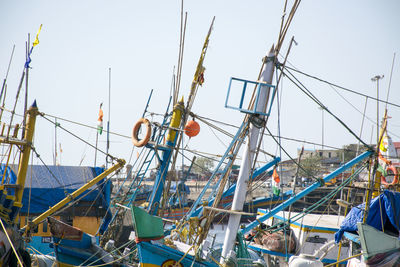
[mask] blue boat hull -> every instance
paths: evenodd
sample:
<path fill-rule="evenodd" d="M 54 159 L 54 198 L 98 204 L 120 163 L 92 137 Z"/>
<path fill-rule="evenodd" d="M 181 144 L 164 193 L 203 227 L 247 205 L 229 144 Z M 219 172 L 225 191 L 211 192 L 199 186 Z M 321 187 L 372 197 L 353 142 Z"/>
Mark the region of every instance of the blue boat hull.
<path fill-rule="evenodd" d="M 218 267 L 217 263 L 213 263 L 204 261 L 196 261 L 192 255 L 186 255 L 182 252 L 164 245 L 147 242 L 141 242 L 137 244 L 140 266 L 143 267 L 154 267 L 158 266 L 167 267 L 172 266 L 178 262 L 179 262 L 179 267 L 188 267 L 192 266 L 199 267 Z"/>

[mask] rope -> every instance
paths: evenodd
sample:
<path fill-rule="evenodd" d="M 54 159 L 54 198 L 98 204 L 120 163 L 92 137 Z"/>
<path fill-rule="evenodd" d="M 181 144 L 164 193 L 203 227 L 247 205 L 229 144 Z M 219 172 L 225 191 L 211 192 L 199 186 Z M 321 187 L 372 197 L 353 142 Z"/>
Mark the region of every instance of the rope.
<path fill-rule="evenodd" d="M 359 254 L 354 255 L 350 257 L 343 259 L 334 263 L 330 263 L 332 264 L 325 265 L 325 267 L 329 267 L 345 261 L 349 260 L 349 259 L 361 256 L 363 253 L 359 253 Z"/>
<path fill-rule="evenodd" d="M 315 180 L 319 180 L 320 179 L 314 176 L 302 167 L 302 165 L 297 163 L 281 145 L 280 147 L 280 144 L 276 139 L 271 133 L 269 129 L 266 126 L 265 128 L 271 136 L 276 143 L 277 143 L 280 148 L 281 146 L 282 151 L 286 154 L 293 163 L 306 173 L 313 179 Z"/>
<path fill-rule="evenodd" d="M 312 212 L 326 202 L 330 200 L 329 205 L 332 200 L 332 199 L 338 192 L 344 188 L 353 180 L 354 180 L 361 171 L 367 167 L 365 165 L 357 169 L 357 171 L 344 181 L 336 188 L 320 200 L 315 203 L 311 205 L 301 213 L 298 214 L 288 219 L 288 222 L 295 222 L 306 216 L 308 214 Z M 280 223 L 277 224 L 267 228 L 266 231 L 276 227 L 276 226 L 282 224 Z M 280 227 L 273 231 L 274 232 L 278 231 L 286 227 L 286 225 L 284 225 Z M 324 211 L 321 215 L 323 215 L 326 211 L 329 206 L 328 204 Z"/>
<path fill-rule="evenodd" d="M 370 148 L 370 146 L 366 143 L 359 137 L 341 120 L 335 115 L 324 105 L 319 101 L 317 97 L 316 97 L 294 76 L 291 72 L 287 71 L 293 78 L 293 79 L 286 75 L 286 72 L 284 72 L 285 76 L 297 87 L 324 110 L 327 112 L 339 122 L 342 126 L 348 130 L 350 134 L 354 136 L 358 141 L 362 143 L 365 147 Z"/>
<path fill-rule="evenodd" d="M 374 97 L 363 94 L 336 84 L 330 82 L 317 77 L 303 72 L 298 70 L 297 69 L 286 66 L 285 69 L 288 69 L 296 72 L 308 77 L 330 85 L 335 87 L 346 91 L 354 94 L 369 98 L 376 101 L 390 105 L 397 107 L 400 107 L 400 105 L 386 101 L 378 99 Z"/>
<path fill-rule="evenodd" d="M 55 212 L 54 211 L 54 215 L 60 214 L 62 212 L 68 208 L 72 206 L 76 203 L 78 202 L 83 198 L 95 190 L 97 188 L 93 188 L 89 190 L 84 194 L 83 194 L 76 198 L 61 209 Z M 107 181 L 111 179 L 111 176 L 110 178 L 105 179 L 101 182 L 100 186 L 101 185 Z"/>
<path fill-rule="evenodd" d="M 42 159 L 38 153 L 33 145 L 31 147 L 32 152 L 35 153 L 36 157 L 41 161 L 44 166 L 48 171 L 51 175 L 64 190 L 65 192 L 65 185 L 60 182 L 59 180 L 50 169 L 47 165 Z"/>
<path fill-rule="evenodd" d="M 44 116 L 51 117 L 55 119 L 67 122 L 73 124 L 81 126 L 95 130 L 97 130 L 97 125 L 96 127 L 85 124 L 70 120 L 60 117 L 54 115 L 48 114 L 41 112 L 41 114 L 44 118 Z M 110 131 L 108 132 L 104 129 L 103 128 L 103 132 L 118 136 L 131 139 L 131 136 L 128 136 L 114 132 Z M 20 116 L 22 116 L 21 114 Z"/>
<path fill-rule="evenodd" d="M 91 262 L 93 263 L 97 262 L 105 257 L 114 253 L 120 249 L 124 247 L 126 247 L 131 244 L 135 242 L 134 240 L 131 240 L 126 243 L 117 248 L 116 248 L 107 254 L 103 256 L 96 260 L 97 261 Z M 106 263 L 98 265 L 89 265 L 92 266 L 104 266 L 112 263 L 119 262 L 120 260 L 133 253 L 136 252 L 137 249 L 134 250 L 128 254 L 115 260 L 111 262 Z M 97 253 L 96 253 L 92 255 L 87 259 L 80 265 L 78 266 L 84 266 L 83 264 L 87 263 L 90 259 L 94 257 Z"/>
<path fill-rule="evenodd" d="M 107 153 L 86 141 L 80 137 L 68 130 L 63 127 L 59 124 L 56 126 L 65 131 L 79 140 L 84 143 L 100 152 L 108 157 L 109 157 L 113 160 L 117 160 L 117 158 Z M 39 113 L 44 119 L 53 124 L 56 124 L 53 121 L 47 118 L 46 118 L 44 113 Z"/>
<path fill-rule="evenodd" d="M 321 143 L 318 143 L 306 141 L 288 137 L 280 136 L 280 138 L 284 140 L 297 142 L 311 145 L 320 146 L 321 146 Z M 220 121 L 204 117 L 198 116 L 200 115 L 193 114 L 196 118 L 200 118 L 204 120 L 208 120 L 221 124 L 231 127 L 233 127 L 236 129 L 240 128 L 239 127 L 235 125 L 230 124 Z M 333 149 L 343 149 L 338 147 L 324 144 L 324 148 L 325 147 Z M 278 137 L 277 135 L 267 134 L 265 132 L 264 136 Z M 227 133 L 228 136 L 233 136 L 229 133 Z M 202 122 L 204 122 L 203 120 Z"/>
<path fill-rule="evenodd" d="M 310 213 L 327 201 L 332 198 L 341 190 L 345 187 L 353 180 L 354 180 L 361 171 L 367 167 L 365 165 L 361 167 L 348 178 L 339 186 L 334 190 L 331 192 L 326 196 L 317 202 L 312 205 L 307 209 L 305 210 L 304 215 L 300 214 L 298 216 L 301 215 L 303 215 L 299 217 L 299 219 L 304 217 L 305 215 Z M 293 216 L 296 217 L 298 217 L 297 216 Z"/>

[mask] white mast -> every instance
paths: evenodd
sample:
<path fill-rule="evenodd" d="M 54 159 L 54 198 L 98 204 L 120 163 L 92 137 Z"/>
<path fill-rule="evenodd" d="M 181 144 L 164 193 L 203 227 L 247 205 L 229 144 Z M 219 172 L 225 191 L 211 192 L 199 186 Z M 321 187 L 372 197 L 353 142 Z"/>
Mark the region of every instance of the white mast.
<path fill-rule="evenodd" d="M 235 192 L 232 205 L 231 210 L 242 211 L 248 188 L 248 183 L 255 153 L 257 146 L 260 129 L 251 124 L 249 130 L 248 141 L 243 154 Z M 224 240 L 222 251 L 222 256 L 220 262 L 223 263 L 228 254 L 233 248 L 240 223 L 241 215 L 237 214 L 230 214 L 228 225 Z M 268 84 L 272 84 L 273 72 L 274 74 L 275 60 L 274 47 L 273 45 L 264 64 L 260 79 L 260 81 Z M 261 86 L 257 104 L 256 105 L 256 111 L 259 112 L 265 113 L 269 96 L 270 87 L 266 86 Z M 258 115 L 263 119 L 264 119 L 264 115 Z"/>

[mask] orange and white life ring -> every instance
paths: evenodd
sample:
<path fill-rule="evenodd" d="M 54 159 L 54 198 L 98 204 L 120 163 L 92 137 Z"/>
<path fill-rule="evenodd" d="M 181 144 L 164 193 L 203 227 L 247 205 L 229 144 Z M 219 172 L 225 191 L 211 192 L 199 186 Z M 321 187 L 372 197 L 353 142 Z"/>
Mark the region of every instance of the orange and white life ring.
<path fill-rule="evenodd" d="M 392 182 L 390 183 L 389 183 L 386 181 L 386 177 L 382 175 L 381 178 L 381 182 L 384 186 L 388 186 L 397 184 L 398 182 L 398 177 L 399 175 L 397 171 L 396 167 L 392 166 L 394 165 L 389 165 L 386 170 L 391 170 L 393 172 L 394 178 Z"/>
<path fill-rule="evenodd" d="M 133 144 L 137 147 L 142 147 L 146 145 L 150 139 L 151 133 L 151 125 L 149 120 L 144 118 L 140 118 L 136 123 L 133 128 L 132 136 L 132 140 Z M 145 124 L 146 126 L 146 134 L 144 138 L 140 140 L 139 141 L 138 134 L 139 130 L 142 124 Z"/>

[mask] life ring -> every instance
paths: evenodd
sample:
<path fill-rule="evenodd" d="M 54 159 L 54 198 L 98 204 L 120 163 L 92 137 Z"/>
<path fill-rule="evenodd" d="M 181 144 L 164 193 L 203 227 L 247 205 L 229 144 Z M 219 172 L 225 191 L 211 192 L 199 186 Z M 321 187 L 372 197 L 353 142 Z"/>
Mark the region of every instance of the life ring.
<path fill-rule="evenodd" d="M 391 170 L 393 172 L 394 178 L 392 182 L 390 183 L 389 184 L 386 180 L 386 177 L 382 175 L 381 178 L 381 183 L 386 186 L 394 185 L 398 183 L 398 173 L 396 167 L 392 166 L 394 165 L 389 165 L 386 170 Z"/>
<path fill-rule="evenodd" d="M 140 118 L 136 123 L 133 128 L 132 136 L 132 140 L 133 144 L 137 147 L 141 147 L 145 146 L 148 142 L 150 138 L 151 134 L 151 125 L 149 120 L 144 118 Z M 145 124 L 146 126 L 146 134 L 144 138 L 140 140 L 139 141 L 138 134 L 139 130 L 142 124 Z"/>
<path fill-rule="evenodd" d="M 167 259 L 169 260 L 164 261 L 161 266 L 162 267 L 183 267 L 182 263 L 180 261 L 179 263 L 176 261 L 172 259 Z"/>

